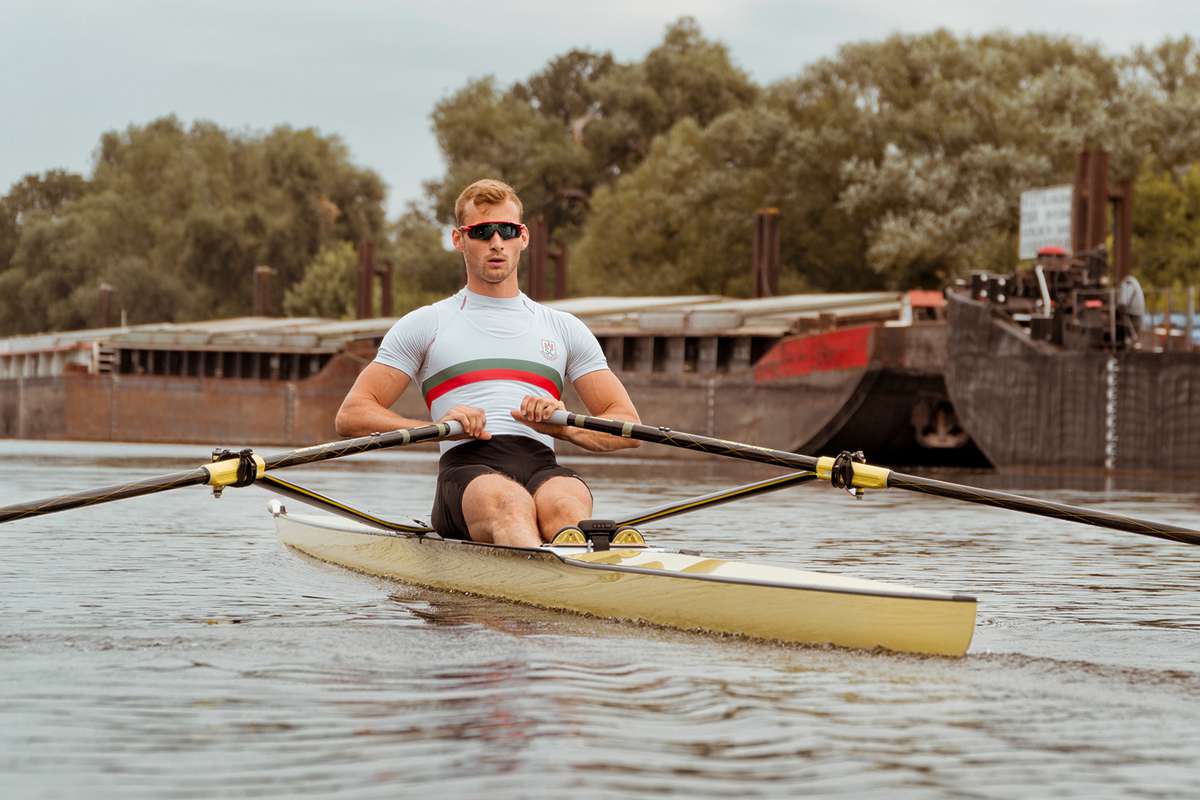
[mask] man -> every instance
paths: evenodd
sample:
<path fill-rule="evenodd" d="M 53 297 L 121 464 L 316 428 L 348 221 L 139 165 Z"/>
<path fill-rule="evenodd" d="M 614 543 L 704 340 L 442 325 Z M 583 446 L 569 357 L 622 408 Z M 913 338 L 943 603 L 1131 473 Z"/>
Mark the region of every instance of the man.
<path fill-rule="evenodd" d="M 548 423 L 551 412 L 565 407 L 560 397 L 568 379 L 591 415 L 638 422 L 638 415 L 623 385 L 610 370 L 596 339 L 580 320 L 532 301 L 518 290 L 518 263 L 529 242 L 528 230 L 521 222 L 523 207 L 513 188 L 497 180 L 484 179 L 469 185 L 456 200 L 453 247 L 462 253 L 467 275 L 465 288 L 450 298 L 410 312 L 394 325 L 383 340 L 375 360 L 362 371 L 337 412 L 336 427 L 340 435 L 353 436 L 428 423 L 396 415 L 389 409 L 409 386 L 415 382 L 436 421 L 460 421 L 465 435 L 442 443 L 432 525 L 443 536 L 531 548 L 551 539 L 558 530 L 591 516 L 592 498 L 587 486 L 572 469 L 558 465 L 553 452 L 553 437 L 599 452 L 637 446 L 637 441 Z"/>

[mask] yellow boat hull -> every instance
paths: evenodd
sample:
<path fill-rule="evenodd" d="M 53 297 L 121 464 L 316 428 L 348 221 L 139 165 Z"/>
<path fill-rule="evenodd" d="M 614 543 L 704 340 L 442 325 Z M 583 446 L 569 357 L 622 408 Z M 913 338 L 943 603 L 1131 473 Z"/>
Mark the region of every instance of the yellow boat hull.
<path fill-rule="evenodd" d="M 279 508 L 274 519 L 282 542 L 320 560 L 364 573 L 433 588 L 467 592 L 553 609 L 672 627 L 807 644 L 951 656 L 963 656 L 972 640 L 977 602 L 963 595 L 785 568 L 728 561 L 646 547 L 593 552 L 585 548 L 514 548 L 384 531 L 330 517 L 291 515 Z"/>

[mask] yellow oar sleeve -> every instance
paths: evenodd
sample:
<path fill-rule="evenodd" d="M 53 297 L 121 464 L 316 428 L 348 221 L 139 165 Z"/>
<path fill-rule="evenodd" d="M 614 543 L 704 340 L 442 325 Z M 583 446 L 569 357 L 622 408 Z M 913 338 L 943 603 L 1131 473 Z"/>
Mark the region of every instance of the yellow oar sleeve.
<path fill-rule="evenodd" d="M 221 487 L 233 485 L 238 481 L 238 469 L 240 462 L 240 458 L 232 458 L 201 465 L 209 474 L 207 484 L 216 487 Z M 260 478 L 265 474 L 266 468 L 264 459 L 257 454 L 251 454 L 256 466 L 256 478 Z"/>
<path fill-rule="evenodd" d="M 888 487 L 889 469 L 863 463 L 853 463 L 853 487 L 868 489 L 884 489 Z M 817 475 L 820 480 L 827 481 L 832 480 L 832 472 L 835 461 L 834 457 L 819 457 L 817 461 Z"/>

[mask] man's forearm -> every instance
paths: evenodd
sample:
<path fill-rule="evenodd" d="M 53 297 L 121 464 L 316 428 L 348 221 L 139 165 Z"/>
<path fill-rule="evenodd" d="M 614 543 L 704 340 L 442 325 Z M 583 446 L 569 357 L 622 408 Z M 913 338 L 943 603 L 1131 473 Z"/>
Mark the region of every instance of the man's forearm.
<path fill-rule="evenodd" d="M 343 405 L 335 418 L 335 427 L 339 435 L 348 437 L 361 436 L 403 428 L 428 425 L 430 421 L 403 417 L 375 403 L 356 402 Z"/>

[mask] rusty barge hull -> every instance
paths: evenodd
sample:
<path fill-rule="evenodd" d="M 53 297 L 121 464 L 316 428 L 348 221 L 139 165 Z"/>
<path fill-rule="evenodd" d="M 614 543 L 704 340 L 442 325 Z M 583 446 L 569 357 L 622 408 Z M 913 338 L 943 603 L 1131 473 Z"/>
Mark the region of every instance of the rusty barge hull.
<path fill-rule="evenodd" d="M 849 298 L 825 296 L 713 303 L 702 297 L 685 311 L 657 297 L 638 301 L 653 306 L 633 314 L 627 311 L 588 321 L 614 369 L 630 389 L 644 418 L 711 435 L 817 454 L 860 448 L 876 461 L 905 465 L 936 464 L 981 465 L 983 459 L 955 423 L 941 376 L 945 352 L 945 325 L 936 322 L 884 325 L 899 301 L 868 294 Z M 332 424 L 338 405 L 392 322 L 384 319 L 347 322 L 248 318 L 114 331 L 56 334 L 0 343 L 0 436 L 13 438 L 297 446 L 338 438 Z M 424 419 L 429 412 L 415 393 L 408 393 L 394 409 L 405 416 Z M 618 305 L 616 298 L 574 301 L 604 308 Z M 645 455 L 677 457 L 680 451 L 642 451 Z M 582 406 L 569 390 L 564 399 L 570 408 Z M 807 317 L 796 317 L 795 304 L 808 304 Z"/>
<path fill-rule="evenodd" d="M 643 418 L 723 438 L 765 443 L 799 452 L 822 454 L 848 449 L 862 450 L 881 463 L 986 466 L 986 462 L 966 437 L 935 448 L 920 444 L 938 426 L 956 428 L 940 373 L 930 362 L 943 345 L 944 333 L 934 326 L 925 329 L 866 327 L 784 338 L 761 359 L 757 368 L 699 372 L 684 362 L 678 370 L 644 371 L 613 365 L 637 401 Z M 338 438 L 332 422 L 338 406 L 366 360 L 361 354 L 336 354 L 317 374 L 297 380 L 170 375 L 68 372 L 58 376 L 21 378 L 0 383 L 0 438 L 298 446 Z M 415 394 L 408 394 L 394 409 L 403 415 L 423 419 L 429 412 Z M 653 457 L 687 457 L 683 451 L 654 450 Z M 564 399 L 571 408 L 583 407 L 569 389 Z M 564 445 L 565 452 L 584 453 Z"/>
<path fill-rule="evenodd" d="M 1045 467 L 1133 471 L 1152 470 L 1200 473 L 1200 352 L 1084 351 L 1063 349 L 1031 339 L 1021 328 L 994 315 L 987 304 L 951 293 L 948 306 L 949 339 L 945 373 L 947 391 L 965 428 L 994 466 L 1006 468 Z"/>

